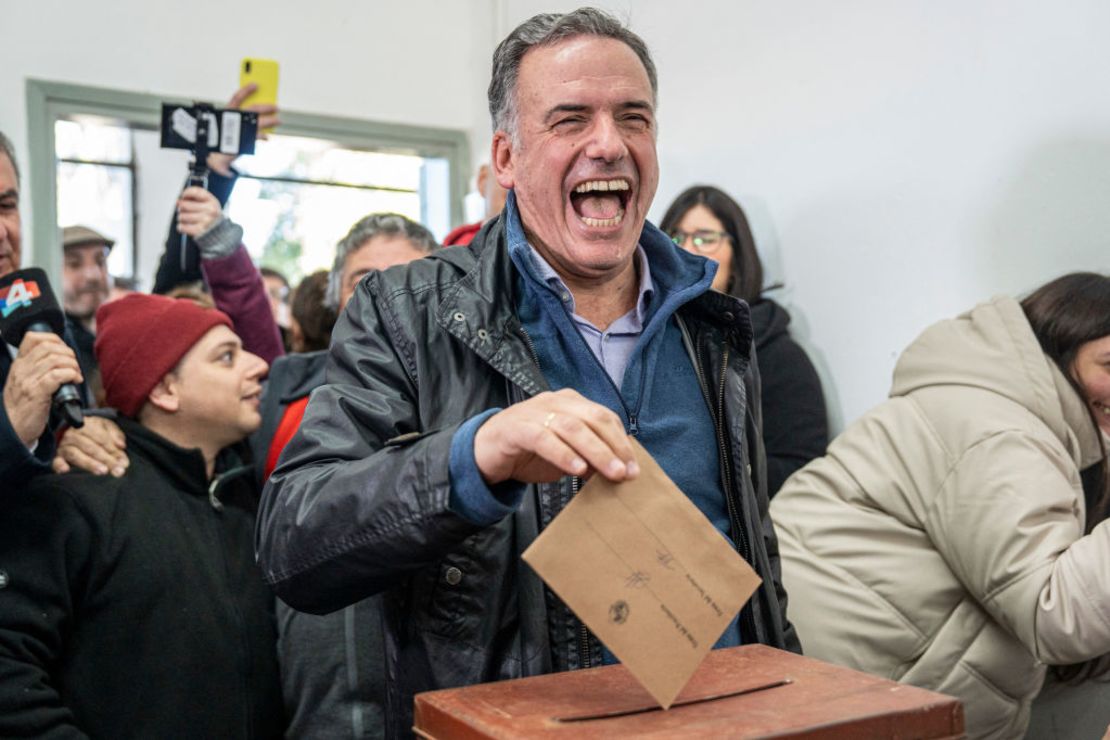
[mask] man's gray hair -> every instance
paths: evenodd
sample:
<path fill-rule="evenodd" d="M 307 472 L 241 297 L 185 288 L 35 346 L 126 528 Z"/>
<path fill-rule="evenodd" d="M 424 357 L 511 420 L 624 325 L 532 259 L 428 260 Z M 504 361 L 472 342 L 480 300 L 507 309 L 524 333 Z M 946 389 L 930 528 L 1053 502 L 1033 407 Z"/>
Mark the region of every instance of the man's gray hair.
<path fill-rule="evenodd" d="M 14 151 L 14 147 L 8 137 L 0 130 L 0 154 L 6 155 L 10 162 L 15 173 L 17 184 L 19 186 L 21 177 L 19 168 Z"/>
<path fill-rule="evenodd" d="M 488 93 L 489 108 L 494 130 L 503 130 L 515 139 L 517 124 L 517 99 L 516 90 L 521 62 L 526 53 L 533 48 L 553 45 L 570 38 L 585 35 L 614 39 L 623 42 L 634 51 L 645 68 L 652 90 L 653 104 L 657 103 L 658 85 L 656 69 L 645 42 L 615 17 L 599 9 L 586 7 L 565 14 L 547 13 L 534 16 L 516 27 L 498 46 L 493 55 L 492 73 Z"/>
<path fill-rule="evenodd" d="M 417 249 L 430 254 L 440 246 L 431 232 L 422 225 L 402 215 L 394 213 L 375 213 L 364 217 L 355 223 L 346 235 L 337 244 L 335 259 L 329 275 L 324 304 L 339 313 L 343 307 L 339 305 L 342 288 L 341 282 L 344 265 L 348 256 L 359 249 L 372 239 L 378 236 L 404 237 Z"/>

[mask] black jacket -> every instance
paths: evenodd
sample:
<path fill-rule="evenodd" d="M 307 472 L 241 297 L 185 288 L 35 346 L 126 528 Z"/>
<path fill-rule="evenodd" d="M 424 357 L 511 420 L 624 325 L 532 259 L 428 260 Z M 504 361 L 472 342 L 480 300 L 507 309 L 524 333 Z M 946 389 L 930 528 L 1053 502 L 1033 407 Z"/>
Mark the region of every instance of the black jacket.
<path fill-rule="evenodd" d="M 78 473 L 38 477 L 24 495 L 9 499 L 0 518 L 0 567 L 7 585 L 0 589 L 0 737 L 209 738 L 280 738 L 284 724 L 276 659 L 272 599 L 254 563 L 251 543 L 256 499 L 248 467 L 219 476 L 209 485 L 200 451 L 181 449 L 135 423 L 121 419 L 132 464 L 122 479 Z"/>
<path fill-rule="evenodd" d="M 278 602 L 276 606 L 278 625 L 278 652 L 285 703 L 289 719 L 288 736 L 294 738 L 357 737 L 380 737 L 383 731 L 384 697 L 384 662 L 382 644 L 381 597 L 375 596 L 327 615 L 304 614 Z M 289 404 L 308 395 L 316 387 L 323 384 L 327 350 L 284 355 L 275 359 L 264 387 L 260 409 L 262 425 L 249 439 L 255 463 L 257 481 L 264 482 L 264 469 L 276 431 Z"/>
<path fill-rule="evenodd" d="M 264 471 L 273 439 L 282 420 L 287 406 L 292 402 L 308 396 L 312 390 L 324 383 L 327 350 L 288 354 L 275 358 L 265 382 L 259 410 L 262 418 L 261 426 L 248 438 L 255 467 L 255 476 L 260 487 L 265 481 Z"/>
<path fill-rule="evenodd" d="M 449 509 L 449 448 L 459 424 L 485 409 L 506 406 L 543 391 L 546 383 L 526 344 L 514 306 L 514 268 L 506 251 L 501 218 L 488 223 L 469 246 L 449 248 L 408 265 L 369 275 L 361 283 L 334 331 L 326 384 L 314 393 L 297 436 L 290 442 L 262 497 L 258 531 L 259 563 L 280 597 L 299 610 L 324 613 L 384 590 L 388 734 L 398 736 L 411 728 L 413 694 L 420 691 L 538 674 L 590 662 L 599 658 L 595 639 L 587 643 L 589 656 L 580 653 L 579 632 L 557 600 L 547 601 L 544 585 L 519 557 L 541 527 L 571 496 L 571 479 L 532 487 L 517 511 L 491 527 L 479 528 Z M 773 646 L 800 649 L 786 617 L 776 541 L 767 510 L 759 422 L 755 373 L 747 374 L 753 337 L 745 303 L 711 291 L 680 309 L 679 315 L 704 386 L 719 427 L 733 516 L 733 540 L 750 551 L 750 561 L 765 582 L 744 612 L 748 633 Z"/>
<path fill-rule="evenodd" d="M 757 353 L 757 362 L 762 383 L 763 437 L 767 458 L 768 496 L 773 497 L 788 477 L 813 459 L 824 455 L 828 442 L 828 420 L 821 382 L 813 365 L 803 349 L 789 335 L 790 314 L 771 299 L 763 299 L 751 306 Z"/>

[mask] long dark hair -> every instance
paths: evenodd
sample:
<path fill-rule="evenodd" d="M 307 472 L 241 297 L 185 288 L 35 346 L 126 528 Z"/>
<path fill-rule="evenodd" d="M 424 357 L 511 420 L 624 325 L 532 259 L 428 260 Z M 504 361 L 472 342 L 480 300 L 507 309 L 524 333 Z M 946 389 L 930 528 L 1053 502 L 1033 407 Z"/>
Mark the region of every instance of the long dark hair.
<path fill-rule="evenodd" d="M 733 250 L 731 273 L 727 292 L 750 303 L 758 301 L 762 292 L 763 270 L 746 215 L 740 205 L 721 189 L 707 185 L 696 185 L 685 189 L 669 206 L 660 224 L 660 229 L 669 235 L 676 231 L 679 223 L 689 210 L 698 205 L 707 207 L 723 225 L 730 238 Z"/>
<path fill-rule="evenodd" d="M 1071 273 L 1055 279 L 1037 289 L 1020 303 L 1043 351 L 1059 368 L 1082 399 L 1089 400 L 1074 374 L 1074 363 L 1080 347 L 1088 342 L 1110 336 L 1110 277 L 1093 273 Z M 1084 472 L 1083 479 L 1087 510 L 1086 533 L 1105 519 L 1110 505 L 1110 465 L 1105 444 L 1098 434 L 1103 455 L 1101 463 Z M 1065 682 L 1078 682 L 1110 673 L 1110 655 L 1077 664 L 1053 667 L 1057 679 Z M 1093 410 L 1086 404 L 1092 424 L 1098 433 L 1099 426 Z"/>

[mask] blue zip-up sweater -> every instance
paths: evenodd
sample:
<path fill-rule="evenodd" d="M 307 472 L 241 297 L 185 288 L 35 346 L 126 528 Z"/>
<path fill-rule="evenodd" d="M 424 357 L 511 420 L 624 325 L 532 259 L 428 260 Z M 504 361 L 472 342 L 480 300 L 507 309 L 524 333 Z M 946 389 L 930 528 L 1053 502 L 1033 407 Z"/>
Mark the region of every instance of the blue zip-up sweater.
<path fill-rule="evenodd" d="M 619 389 L 610 378 L 577 329 L 563 301 L 538 273 L 511 194 L 504 209 L 509 253 L 518 271 L 518 315 L 533 344 L 544 376 L 552 390 L 569 387 L 620 415 L 627 431 L 639 441 L 677 485 L 727 539 L 729 520 L 722 483 L 713 421 L 674 315 L 679 307 L 709 289 L 717 264 L 675 248 L 672 242 L 654 226 L 646 224 L 639 241 L 648 258 L 655 290 L 645 317 L 645 325 L 633 351 Z M 451 458 L 452 508 L 478 524 L 491 524 L 514 509 L 525 487 L 515 483 L 503 484 L 492 491 L 483 482 L 474 461 L 473 442 L 476 430 L 496 409 L 475 417 L 460 428 L 453 441 Z M 715 647 L 725 647 L 740 644 L 739 630 L 735 619 Z M 605 650 L 606 663 L 615 659 Z"/>

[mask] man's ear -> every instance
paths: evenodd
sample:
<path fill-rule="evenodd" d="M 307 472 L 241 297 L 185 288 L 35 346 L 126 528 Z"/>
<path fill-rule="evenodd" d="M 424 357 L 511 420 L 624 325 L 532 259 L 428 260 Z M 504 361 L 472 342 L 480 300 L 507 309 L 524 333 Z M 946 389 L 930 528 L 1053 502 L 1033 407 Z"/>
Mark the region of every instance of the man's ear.
<path fill-rule="evenodd" d="M 177 379 L 171 374 L 167 374 L 148 394 L 148 403 L 166 413 L 176 413 L 180 407 L 180 398 Z"/>
<path fill-rule="evenodd" d="M 498 184 L 507 191 L 514 187 L 514 165 L 511 139 L 508 133 L 499 129 L 494 135 L 491 148 L 491 165 Z"/>

